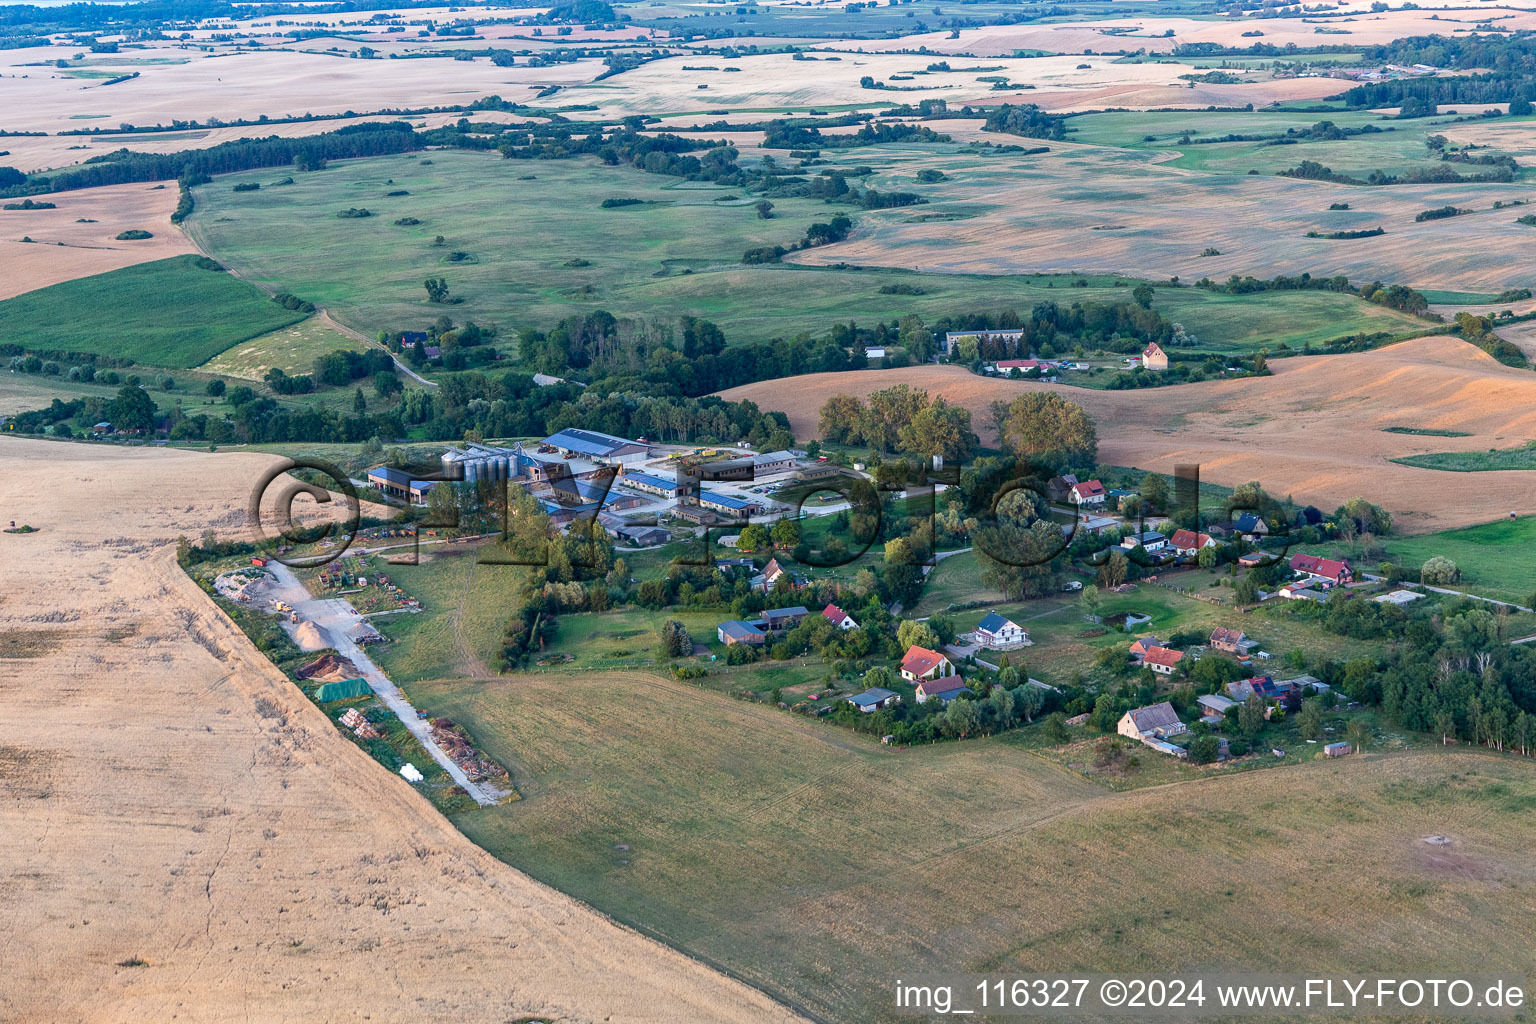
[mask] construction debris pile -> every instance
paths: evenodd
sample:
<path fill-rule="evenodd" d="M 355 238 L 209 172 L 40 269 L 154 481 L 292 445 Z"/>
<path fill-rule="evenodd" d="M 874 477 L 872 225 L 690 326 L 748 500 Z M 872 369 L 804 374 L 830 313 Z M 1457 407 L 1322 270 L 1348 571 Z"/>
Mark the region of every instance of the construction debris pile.
<path fill-rule="evenodd" d="M 461 726 L 446 718 L 436 718 L 431 720 L 433 738 L 473 782 L 509 782 L 509 775 L 507 769 L 487 758 L 477 749 Z"/>
<path fill-rule="evenodd" d="M 214 581 L 215 591 L 221 596 L 241 606 L 249 607 L 260 604 L 263 600 L 263 593 L 270 584 L 270 574 L 259 568 L 243 568 L 220 574 Z"/>

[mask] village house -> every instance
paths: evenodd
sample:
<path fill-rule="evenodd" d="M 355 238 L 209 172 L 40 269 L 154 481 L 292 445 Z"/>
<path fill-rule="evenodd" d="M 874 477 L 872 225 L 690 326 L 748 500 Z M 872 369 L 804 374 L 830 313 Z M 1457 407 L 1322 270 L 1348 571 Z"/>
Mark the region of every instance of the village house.
<path fill-rule="evenodd" d="M 914 644 L 905 654 L 900 666 L 900 674 L 903 679 L 914 683 L 953 675 L 955 670 L 949 659 L 943 654 Z"/>
<path fill-rule="evenodd" d="M 840 630 L 850 630 L 858 627 L 858 622 L 836 605 L 829 603 L 820 614 Z"/>
<path fill-rule="evenodd" d="M 1209 643 L 1210 647 L 1214 650 L 1245 656 L 1250 653 L 1253 648 L 1257 646 L 1257 642 L 1250 640 L 1242 630 L 1223 627 L 1217 627 L 1212 632 Z"/>
<path fill-rule="evenodd" d="M 803 576 L 789 572 L 774 558 L 770 558 L 762 573 L 756 575 L 750 582 L 751 586 L 766 593 L 772 590 L 782 580 L 786 580 L 790 586 L 798 589 L 807 585 L 809 581 Z"/>
<path fill-rule="evenodd" d="M 1277 557 L 1267 552 L 1255 551 L 1242 555 L 1238 560 L 1238 565 L 1243 568 L 1255 568 L 1267 565 Z"/>
<path fill-rule="evenodd" d="M 984 617 L 973 632 L 980 646 L 992 649 L 1002 649 L 1030 644 L 1028 633 L 1015 622 L 993 611 Z"/>
<path fill-rule="evenodd" d="M 892 691 L 878 687 L 871 687 L 865 691 L 847 698 L 848 703 L 852 704 L 862 713 L 871 713 L 878 709 L 891 706 L 900 702 L 900 695 Z"/>
<path fill-rule="evenodd" d="M 916 687 L 915 701 L 921 705 L 931 698 L 936 698 L 947 705 L 960 696 L 968 692 L 965 681 L 959 675 L 947 675 L 931 680 L 925 680 Z"/>
<path fill-rule="evenodd" d="M 748 623 L 738 620 L 729 620 L 717 626 L 717 640 L 728 647 L 738 644 L 760 645 L 766 642 L 766 636 L 763 631 Z"/>
<path fill-rule="evenodd" d="M 1164 642 L 1153 636 L 1140 637 L 1130 646 L 1130 654 L 1133 660 L 1139 665 L 1149 650 L 1164 646 Z"/>
<path fill-rule="evenodd" d="M 1166 547 L 1167 539 L 1162 533 L 1154 530 L 1131 534 L 1124 538 L 1121 543 L 1121 547 L 1127 550 L 1132 550 L 1139 547 L 1150 553 L 1160 551 Z"/>
<path fill-rule="evenodd" d="M 1323 583 L 1327 586 L 1343 585 L 1353 582 L 1354 578 L 1352 570 L 1346 562 L 1309 555 L 1299 554 L 1292 557 L 1289 564 L 1293 571 Z"/>
<path fill-rule="evenodd" d="M 1071 487 L 1078 483 L 1076 476 L 1071 474 L 1065 474 L 1051 478 L 1046 485 L 1047 496 L 1051 501 L 1067 501 Z"/>
<path fill-rule="evenodd" d="M 1199 533 L 1185 529 L 1180 529 L 1175 532 L 1170 540 L 1169 544 L 1180 557 L 1193 558 L 1197 556 L 1200 550 L 1217 545 L 1215 539 L 1207 533 Z"/>
<path fill-rule="evenodd" d="M 1252 542 L 1270 534 L 1269 526 L 1263 518 L 1251 512 L 1241 515 L 1233 523 L 1233 527 L 1236 532 L 1242 535 L 1245 540 Z"/>
<path fill-rule="evenodd" d="M 1166 675 L 1172 675 L 1184 657 L 1183 652 L 1159 646 L 1148 649 L 1142 660 L 1142 664 L 1157 674 Z"/>
<path fill-rule="evenodd" d="M 1188 727 L 1178 717 L 1177 713 L 1169 702 L 1165 701 L 1128 711 L 1120 719 L 1117 728 L 1118 734 L 1144 742 L 1151 740 L 1163 740 L 1188 732 Z"/>
<path fill-rule="evenodd" d="M 1148 369 L 1161 371 L 1168 369 L 1169 361 L 1166 352 L 1155 342 L 1150 342 L 1143 351 L 1141 357 L 1142 365 Z"/>
<path fill-rule="evenodd" d="M 1081 513 L 1076 528 L 1092 535 L 1097 535 L 1111 529 L 1116 529 L 1121 525 L 1119 520 L 1113 517 L 1086 513 Z M 1072 532 L 1072 527 L 1064 525 L 1063 529 L 1064 533 Z"/>
<path fill-rule="evenodd" d="M 1078 506 L 1096 506 L 1104 504 L 1107 499 L 1107 493 L 1103 484 L 1098 480 L 1076 482 L 1069 487 L 1067 500 Z"/>

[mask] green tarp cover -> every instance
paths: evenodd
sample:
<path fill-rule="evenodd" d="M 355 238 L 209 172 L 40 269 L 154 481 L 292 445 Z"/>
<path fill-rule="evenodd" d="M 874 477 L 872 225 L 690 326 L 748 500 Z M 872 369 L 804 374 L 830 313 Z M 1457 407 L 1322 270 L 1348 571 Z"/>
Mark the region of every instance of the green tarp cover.
<path fill-rule="evenodd" d="M 366 680 L 360 677 L 325 683 L 316 690 L 316 699 L 321 703 L 367 696 L 372 692 L 370 687 Z"/>

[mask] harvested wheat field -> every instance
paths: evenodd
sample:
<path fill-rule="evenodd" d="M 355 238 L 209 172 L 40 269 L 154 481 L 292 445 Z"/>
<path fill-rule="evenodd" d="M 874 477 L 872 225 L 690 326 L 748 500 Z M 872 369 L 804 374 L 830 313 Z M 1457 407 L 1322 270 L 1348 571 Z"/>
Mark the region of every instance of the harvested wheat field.
<path fill-rule="evenodd" d="M 1226 486 L 1259 479 L 1271 492 L 1330 509 L 1359 494 L 1392 510 L 1402 532 L 1419 533 L 1486 522 L 1514 512 L 1536 512 L 1536 477 L 1520 471 L 1485 472 L 1469 476 L 1394 464 L 1391 459 L 1419 453 L 1514 447 L 1536 437 L 1536 374 L 1504 366 L 1470 345 L 1449 337 L 1430 337 L 1360 354 L 1290 358 L 1271 362 L 1274 376 L 1209 382 L 1137 391 L 1101 391 L 979 377 L 955 365 L 799 376 L 790 388 L 780 379 L 721 391 L 722 398 L 755 400 L 762 408 L 785 411 L 798 438 L 816 437 L 818 409 L 833 393 L 865 394 L 903 382 L 967 407 L 985 443 L 992 443 L 986 413 L 988 403 L 1032 390 L 1051 390 L 1085 407 L 1098 423 L 1100 461 L 1170 473 L 1179 464 L 1200 464 L 1203 478 Z M 1388 426 L 1465 431 L 1466 437 L 1428 437 L 1386 432 Z"/>
<path fill-rule="evenodd" d="M 1213 174 L 1168 167 L 1166 154 L 1052 143 L 1050 152 L 1006 170 L 953 163 L 954 180 L 932 194 L 929 217 L 955 210 L 963 219 L 918 221 L 906 210 L 865 213 L 847 242 L 811 248 L 787 258 L 796 263 L 826 265 L 841 263 L 960 273 L 1104 273 L 1160 279 L 1224 279 L 1232 273 L 1267 278 L 1280 274 L 1347 275 L 1356 281 L 1382 280 L 1419 287 L 1494 292 L 1531 283 L 1526 253 L 1535 234 L 1508 209 L 1493 209 L 1494 203 L 1534 198 L 1522 183 L 1411 185 L 1369 190 L 1334 183 L 1269 175 Z M 1384 228 L 1385 235 L 1349 240 L 1305 237 L 1309 231 L 1326 232 L 1343 228 Z M 1417 222 L 1417 213 L 1446 204 L 1477 211 L 1464 216 Z M 1347 214 L 1329 213 L 1334 202 L 1350 202 Z M 970 136 L 1002 140 L 1010 137 L 983 133 Z"/>
<path fill-rule="evenodd" d="M 1243 32 L 1262 31 L 1262 43 L 1277 46 L 1311 47 L 1326 44 L 1363 46 L 1384 44 L 1405 37 L 1469 31 L 1488 16 L 1482 11 L 1401 10 L 1378 13 L 1362 13 L 1347 18 L 1313 19 L 1291 18 L 1232 18 L 1220 21 L 1173 17 L 1138 17 L 1061 25 L 1037 24 L 987 26 L 960 30 L 958 39 L 945 32 L 929 32 L 866 45 L 871 49 L 915 49 L 925 46 L 928 52 L 994 57 L 1031 49 L 1057 53 L 1080 53 L 1085 50 L 1166 52 L 1183 43 L 1212 43 L 1229 47 L 1246 47 L 1252 40 L 1243 36 Z M 1536 12 L 1501 7 L 1499 28 L 1512 30 L 1536 28 Z M 1340 34 L 1319 35 L 1319 27 L 1335 30 Z"/>
<path fill-rule="evenodd" d="M 797 1018 L 765 997 L 538 884 L 474 846 L 412 790 L 344 738 L 229 622 L 175 564 L 174 538 L 211 527 L 235 532 L 252 482 L 274 459 L 254 454 L 214 455 L 11 440 L 0 446 L 4 517 L 27 521 L 41 533 L 0 536 L 0 630 L 24 656 L 0 661 L 0 905 L 5 908 L 0 951 L 0 1019 L 11 1021 L 328 1020 L 503 1022 L 528 1016 L 565 1021 L 789 1021 Z"/>
<path fill-rule="evenodd" d="M 277 49 L 207 55 L 167 46 L 142 52 L 142 56 L 187 61 L 137 67 L 141 77 L 110 86 L 83 82 L 62 72 L 31 68 L 24 79 L 15 65 L 6 69 L 7 129 L 56 131 L 94 125 L 115 129 L 121 122 L 136 125 L 169 124 L 176 120 L 253 120 L 261 116 L 280 117 L 460 104 L 496 93 L 510 100 L 526 100 L 549 84 L 569 85 L 589 81 L 604 69 L 599 60 L 587 59 L 542 68 L 522 65 L 502 69 L 486 61 L 454 62 L 453 74 L 445 74 L 442 60 L 362 60 L 336 54 Z M 58 47 L 26 50 L 27 60 L 67 58 L 77 51 Z M 262 134 L 253 127 L 246 134 Z"/>
<path fill-rule="evenodd" d="M 56 209 L 0 211 L 0 261 L 8 271 L 0 277 L 0 300 L 35 289 L 197 250 L 179 228 L 170 221 L 179 194 L 174 184 L 156 188 L 153 184 L 133 183 L 30 197 L 36 203 L 55 203 Z M 152 239 L 116 240 L 117 235 L 132 228 L 150 231 Z"/>

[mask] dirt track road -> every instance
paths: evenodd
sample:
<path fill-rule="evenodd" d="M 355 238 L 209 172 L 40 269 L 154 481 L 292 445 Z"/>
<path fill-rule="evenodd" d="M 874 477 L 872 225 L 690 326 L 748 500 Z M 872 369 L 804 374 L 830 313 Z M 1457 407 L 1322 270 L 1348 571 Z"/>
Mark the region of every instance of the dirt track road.
<path fill-rule="evenodd" d="M 793 1022 L 801 1019 L 763 995 L 528 878 L 471 844 L 402 780 L 373 763 L 251 645 L 174 563 L 175 537 L 239 528 L 250 483 L 272 460 L 268 455 L 198 453 L 0 439 L 0 515 L 36 526 L 41 533 L 0 536 L 0 792 L 0 1018 L 5 1022 L 348 1021 L 479 1024 L 531 1016 L 566 1022 Z"/>

